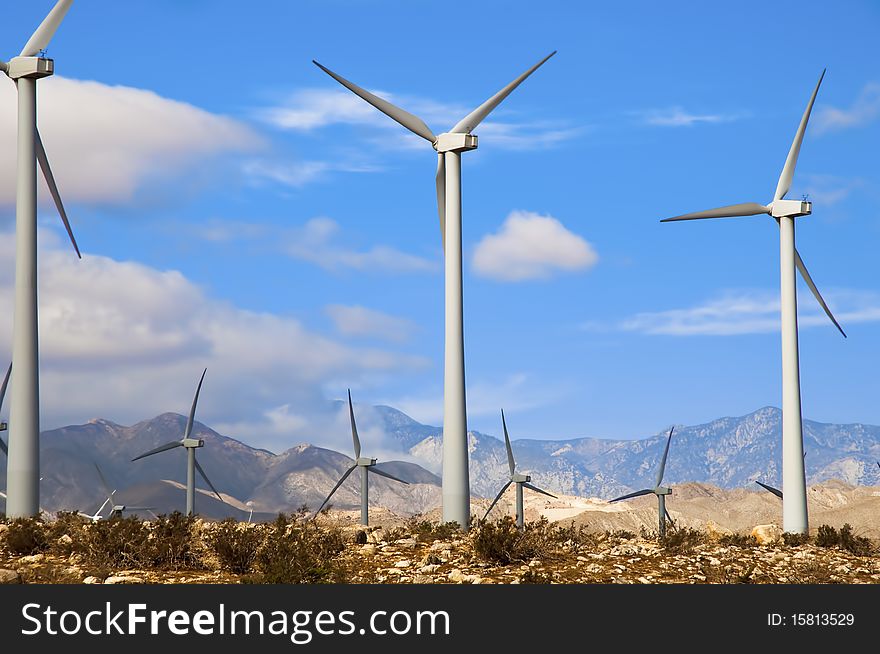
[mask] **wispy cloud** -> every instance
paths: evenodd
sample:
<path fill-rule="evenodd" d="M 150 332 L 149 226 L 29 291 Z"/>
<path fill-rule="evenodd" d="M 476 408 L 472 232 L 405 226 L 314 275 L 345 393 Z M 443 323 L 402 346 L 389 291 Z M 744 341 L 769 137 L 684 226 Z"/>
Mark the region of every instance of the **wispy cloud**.
<path fill-rule="evenodd" d="M 346 162 L 313 161 L 291 162 L 276 162 L 265 160 L 252 160 L 245 163 L 243 167 L 245 174 L 254 182 L 258 183 L 268 181 L 289 187 L 298 188 L 326 177 L 329 172 L 343 172 L 370 173 L 382 171 L 381 167 L 373 165 L 362 165 Z"/>
<path fill-rule="evenodd" d="M 341 229 L 334 220 L 324 217 L 317 217 L 308 221 L 300 228 L 290 231 L 281 250 L 291 257 L 316 264 L 328 270 L 351 269 L 370 272 L 433 272 L 438 268 L 437 263 L 421 257 L 403 252 L 388 246 L 380 245 L 361 251 L 346 247 L 335 240 Z"/>
<path fill-rule="evenodd" d="M 339 333 L 344 336 L 367 337 L 375 337 L 394 342 L 403 342 L 409 339 L 416 327 L 412 321 L 361 306 L 350 306 L 334 304 L 326 306 L 324 311 L 330 317 Z"/>
<path fill-rule="evenodd" d="M 570 231 L 556 217 L 518 210 L 510 213 L 497 233 L 486 235 L 476 246 L 473 257 L 473 269 L 478 275 L 499 281 L 512 282 L 549 278 L 558 273 L 586 270 L 594 266 L 598 260 L 598 255 L 592 245 L 580 236 Z"/>
<path fill-rule="evenodd" d="M 819 175 L 814 174 L 805 176 L 806 185 L 804 191 L 811 200 L 824 207 L 830 207 L 843 201 L 847 198 L 856 190 L 865 185 L 865 180 L 860 178 L 852 179 L 845 179 L 831 175 Z"/>
<path fill-rule="evenodd" d="M 658 335 L 685 336 L 703 335 L 714 336 L 724 336 L 778 332 L 780 328 L 780 303 L 778 294 L 770 291 L 730 291 L 701 305 L 682 309 L 640 313 L 619 323 L 618 328 L 624 331 Z M 850 324 L 880 321 L 880 293 L 846 290 L 832 290 L 823 294 L 832 311 L 844 328 Z M 799 293 L 798 306 L 798 326 L 803 328 L 832 325 L 810 294 Z M 595 323 L 584 328 L 596 329 Z"/>
<path fill-rule="evenodd" d="M 380 145 L 384 148 L 409 149 L 424 147 L 424 140 L 410 133 L 364 101 L 347 90 L 315 88 L 300 90 L 290 95 L 278 106 L 257 110 L 257 118 L 279 129 L 308 132 L 336 124 L 365 125 L 388 132 L 389 136 L 379 139 L 366 133 L 360 137 L 375 145 Z M 481 124 L 478 131 L 481 137 L 498 148 L 510 150 L 533 150 L 551 147 L 578 137 L 587 130 L 583 127 L 575 127 L 552 121 L 511 120 L 512 113 L 505 107 L 497 109 L 504 122 L 490 119 Z M 463 104 L 443 103 L 426 98 L 406 96 L 375 90 L 371 92 L 421 118 L 437 133 L 448 129 L 474 108 Z"/>
<path fill-rule="evenodd" d="M 829 106 L 823 106 L 817 107 L 816 114 L 813 120 L 814 128 L 817 134 L 864 126 L 880 117 L 880 82 L 869 82 L 863 87 L 858 96 L 849 108 L 840 108 Z"/>
<path fill-rule="evenodd" d="M 702 114 L 689 112 L 680 106 L 675 106 L 667 108 L 647 110 L 635 113 L 645 124 L 653 126 L 670 127 L 689 127 L 701 123 L 717 124 L 735 121 L 745 117 L 743 113 L 708 113 Z"/>

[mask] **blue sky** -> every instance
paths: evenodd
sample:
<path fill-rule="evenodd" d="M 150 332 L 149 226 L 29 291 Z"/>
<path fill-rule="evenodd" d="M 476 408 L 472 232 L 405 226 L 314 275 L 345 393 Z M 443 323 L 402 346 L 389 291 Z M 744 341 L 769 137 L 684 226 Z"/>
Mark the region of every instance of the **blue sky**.
<path fill-rule="evenodd" d="M 433 187 L 436 155 L 425 143 L 345 90 L 311 64 L 312 59 L 418 115 L 438 134 L 552 50 L 559 50 L 478 128 L 480 148 L 463 156 L 465 338 L 470 428 L 497 435 L 503 406 L 513 438 L 643 437 L 675 424 L 693 424 L 780 403 L 777 230 L 769 216 L 660 225 L 662 217 L 738 202 L 769 202 L 801 114 L 822 69 L 827 67 L 789 197 L 810 196 L 815 213 L 797 222 L 798 250 L 850 338 L 842 339 L 800 284 L 801 374 L 805 418 L 880 424 L 876 363 L 880 356 L 879 171 L 880 83 L 875 47 L 880 11 L 876 2 L 674 3 L 253 1 L 77 0 L 49 48 L 57 76 L 40 83 L 40 128 L 85 259 L 76 261 L 51 205 L 41 203 L 41 332 L 43 428 L 103 417 L 127 424 L 167 411 L 186 412 L 202 367 L 209 367 L 197 417 L 228 435 L 278 451 L 302 441 L 345 447 L 345 429 L 315 408 L 351 388 L 357 403 L 394 405 L 425 424 L 442 421 L 443 294 L 442 253 Z M 14 90 L 2 83 L 0 100 L 0 297 L 10 307 L 14 259 Z M 1 58 L 14 56 L 53 3 L 41 0 L 7 7 L 0 29 Z M 12 315 L 0 318 L 0 343 L 11 342 Z"/>

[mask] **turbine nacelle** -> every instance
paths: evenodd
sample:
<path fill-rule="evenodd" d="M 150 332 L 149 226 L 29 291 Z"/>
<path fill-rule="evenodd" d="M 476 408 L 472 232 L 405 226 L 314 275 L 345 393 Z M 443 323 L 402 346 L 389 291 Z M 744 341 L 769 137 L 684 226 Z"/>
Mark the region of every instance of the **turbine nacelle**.
<path fill-rule="evenodd" d="M 376 465 L 377 461 L 377 458 L 361 457 L 356 458 L 356 465 L 362 467 L 370 467 Z"/>
<path fill-rule="evenodd" d="M 659 496 L 662 495 L 666 496 L 672 494 L 672 489 L 668 487 L 657 486 L 653 491 L 654 494 Z"/>
<path fill-rule="evenodd" d="M 12 59 L 7 63 L 4 71 L 10 79 L 14 80 L 23 78 L 38 79 L 50 76 L 54 74 L 54 60 L 48 58 L 34 57 L 24 57 L 20 56 Z"/>
<path fill-rule="evenodd" d="M 184 438 L 181 442 L 182 446 L 186 448 L 199 448 L 204 446 L 204 440 L 202 439 Z"/>
<path fill-rule="evenodd" d="M 478 146 L 478 136 L 467 133 L 458 133 L 448 132 L 438 135 L 433 144 L 434 149 L 439 153 L 448 152 L 462 152 L 476 149 Z"/>
<path fill-rule="evenodd" d="M 531 481 L 531 476 L 529 475 L 519 473 L 515 473 L 510 476 L 510 481 L 516 483 L 526 483 Z"/>
<path fill-rule="evenodd" d="M 771 216 L 775 218 L 792 217 L 799 217 L 811 214 L 812 206 L 811 202 L 804 200 L 790 200 L 780 199 L 772 202 L 769 206 L 769 212 Z"/>

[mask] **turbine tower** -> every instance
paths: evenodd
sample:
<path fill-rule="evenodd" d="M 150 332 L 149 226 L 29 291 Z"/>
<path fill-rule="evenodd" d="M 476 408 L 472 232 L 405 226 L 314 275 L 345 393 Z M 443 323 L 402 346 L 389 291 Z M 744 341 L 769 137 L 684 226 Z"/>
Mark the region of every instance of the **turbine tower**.
<path fill-rule="evenodd" d="M 317 515 L 327 504 L 335 492 L 356 468 L 361 468 L 361 524 L 368 525 L 368 494 L 369 486 L 368 475 L 372 473 L 409 485 L 406 481 L 402 480 L 376 468 L 377 458 L 361 457 L 361 446 L 355 420 L 350 390 L 348 394 L 349 411 L 355 463 L 347 469 L 330 492 L 314 515 Z"/>
<path fill-rule="evenodd" d="M 462 263 L 461 153 L 477 148 L 477 136 L 471 133 L 514 89 L 556 52 L 554 51 L 502 89 L 460 121 L 448 132 L 435 135 L 421 119 L 352 83 L 313 60 L 316 65 L 338 82 L 410 131 L 430 142 L 438 154 L 436 178 L 436 191 L 445 264 L 445 345 L 442 492 L 443 522 L 457 522 L 462 530 L 467 530 L 470 522 L 470 500 L 464 362 Z"/>
<path fill-rule="evenodd" d="M 193 400 L 182 440 L 169 442 L 134 458 L 131 462 L 162 452 L 179 447 L 185 447 L 187 454 L 186 515 L 194 515 L 195 483 L 195 471 L 199 473 L 221 502 L 223 502 L 222 497 L 208 478 L 201 466 L 196 459 L 195 450 L 204 446 L 204 440 L 191 438 L 194 421 L 194 416 L 201 388 L 207 369 L 205 368 L 201 377 Z"/>
<path fill-rule="evenodd" d="M 641 490 L 610 500 L 611 503 L 620 501 L 640 496 L 652 494 L 656 495 L 658 499 L 659 535 L 660 539 L 666 536 L 666 519 L 673 523 L 673 521 L 666 508 L 665 503 L 665 497 L 672 494 L 672 489 L 661 485 L 665 471 L 666 463 L 674 427 L 671 427 L 670 431 L 658 471 L 654 488 Z"/>
<path fill-rule="evenodd" d="M 783 504 L 783 527 L 785 532 L 808 534 L 808 521 L 805 472 L 803 458 L 803 436 L 799 368 L 796 281 L 795 269 L 799 272 L 824 311 L 844 337 L 847 337 L 825 302 L 805 266 L 795 246 L 795 218 L 811 215 L 812 203 L 805 200 L 790 200 L 784 199 L 790 188 L 809 117 L 825 72 L 824 69 L 805 110 L 779 178 L 773 199 L 767 206 L 754 202 L 737 204 L 665 219 L 660 222 L 770 214 L 779 225 L 780 243 L 780 259 L 782 386 L 783 489 L 785 497 Z"/>
<path fill-rule="evenodd" d="M 16 377 L 11 394 L 7 489 L 8 493 L 7 514 L 11 517 L 25 517 L 39 514 L 39 375 L 37 285 L 37 183 L 36 168 L 38 162 L 77 255 L 81 256 L 75 240 L 37 128 L 37 80 L 54 74 L 54 61 L 42 56 L 73 1 L 59 0 L 27 42 L 19 55 L 7 62 L 0 60 L 0 70 L 16 84 L 18 109 L 16 212 L 16 237 L 15 294 L 13 325 L 13 360 L 17 362 Z"/>
<path fill-rule="evenodd" d="M 501 414 L 510 475 L 509 480 L 502 488 L 488 508 L 483 518 L 485 520 L 492 509 L 499 500 L 510 485 L 515 483 L 516 487 L 516 524 L 519 529 L 524 528 L 524 515 L 523 492 L 524 487 L 555 499 L 556 496 L 531 484 L 531 476 L 522 474 L 516 473 L 515 468 L 516 468 L 503 410 L 502 408 Z"/>

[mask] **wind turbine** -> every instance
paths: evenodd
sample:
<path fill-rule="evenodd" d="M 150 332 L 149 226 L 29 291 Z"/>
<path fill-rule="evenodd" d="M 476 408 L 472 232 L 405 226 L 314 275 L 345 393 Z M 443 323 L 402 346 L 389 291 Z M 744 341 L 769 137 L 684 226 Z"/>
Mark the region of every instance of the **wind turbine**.
<path fill-rule="evenodd" d="M 204 440 L 191 438 L 191 434 L 193 426 L 196 407 L 202 385 L 207 369 L 205 368 L 201 377 L 194 397 L 182 440 L 169 442 L 132 459 L 134 461 L 162 452 L 179 447 L 185 447 L 187 454 L 186 515 L 194 515 L 195 483 L 195 470 L 199 473 L 221 502 L 222 498 L 196 459 L 195 450 L 204 446 Z"/>
<path fill-rule="evenodd" d="M 81 256 L 71 228 L 37 128 L 36 82 L 54 73 L 54 61 L 42 56 L 73 1 L 59 0 L 27 42 L 19 55 L 6 62 L 0 60 L 0 70 L 16 84 L 18 111 L 17 159 L 15 299 L 13 325 L 13 360 L 17 362 L 16 377 L 12 392 L 9 422 L 11 426 L 8 459 L 8 497 L 7 512 L 10 517 L 25 517 L 39 514 L 39 382 L 37 272 L 37 186 L 36 168 L 38 163 L 77 255 Z"/>
<path fill-rule="evenodd" d="M 10 363 L 1 386 L 0 387 L 0 409 L 2 409 L 2 405 L 4 400 L 11 372 L 12 368 L 12 363 Z M 8 445 L 0 438 L 0 449 L 8 458 Z M 4 421 L 0 421 L 0 431 L 6 431 L 8 427 L 7 423 Z"/>
<path fill-rule="evenodd" d="M 329 501 L 335 492 L 356 468 L 361 468 L 361 524 L 368 525 L 368 493 L 369 487 L 368 474 L 373 473 L 407 485 L 409 483 L 388 473 L 375 468 L 377 462 L 376 458 L 361 457 L 361 447 L 355 420 L 350 390 L 348 390 L 348 398 L 351 428 L 354 450 L 355 463 L 347 469 L 314 515 L 319 513 Z"/>
<path fill-rule="evenodd" d="M 445 340 L 442 502 L 444 522 L 456 522 L 466 532 L 470 521 L 470 502 L 464 360 L 462 272 L 461 153 L 478 148 L 477 136 L 471 133 L 512 91 L 553 55 L 554 51 L 503 88 L 460 121 L 448 132 L 435 135 L 421 119 L 352 83 L 313 60 L 316 65 L 338 82 L 410 131 L 430 142 L 438 154 L 436 178 L 436 192 L 445 264 Z"/>
<path fill-rule="evenodd" d="M 515 483 L 516 493 L 516 523 L 518 528 L 522 529 L 524 525 L 523 487 L 556 499 L 556 496 L 531 484 L 531 476 L 518 473 L 514 470 L 516 468 L 503 410 L 502 408 L 501 414 L 510 475 L 509 480 L 502 488 L 488 508 L 483 519 L 485 520 L 488 515 L 510 485 Z"/>
<path fill-rule="evenodd" d="M 847 337 L 825 302 L 805 266 L 795 246 L 795 218 L 812 214 L 812 203 L 805 200 L 785 200 L 790 187 L 810 114 L 825 72 L 824 69 L 805 110 L 779 178 L 773 199 L 767 206 L 753 202 L 737 204 L 665 219 L 660 222 L 770 214 L 779 225 L 780 243 L 780 261 L 783 419 L 782 435 L 783 445 L 783 488 L 786 498 L 783 504 L 783 527 L 786 532 L 807 534 L 808 530 L 806 483 L 803 459 L 803 435 L 799 370 L 796 279 L 795 268 L 799 272 L 826 314 L 844 337 Z"/>
<path fill-rule="evenodd" d="M 657 496 L 658 500 L 659 528 L 659 534 L 660 538 L 665 537 L 666 531 L 666 519 L 673 522 L 665 506 L 665 497 L 672 494 L 672 489 L 661 485 L 665 471 L 666 463 L 674 427 L 671 427 L 670 431 L 658 471 L 654 488 L 641 490 L 610 500 L 611 503 L 645 495 L 653 494 Z"/>
<path fill-rule="evenodd" d="M 119 504 L 115 502 L 114 497 L 117 489 L 111 489 L 99 466 L 95 462 L 95 466 L 103 488 L 107 494 L 107 499 L 98 512 L 99 514 L 107 503 L 111 505 L 110 517 L 121 517 L 122 513 L 126 511 L 151 511 L 156 507 L 148 507 L 128 506 L 124 504 Z"/>

